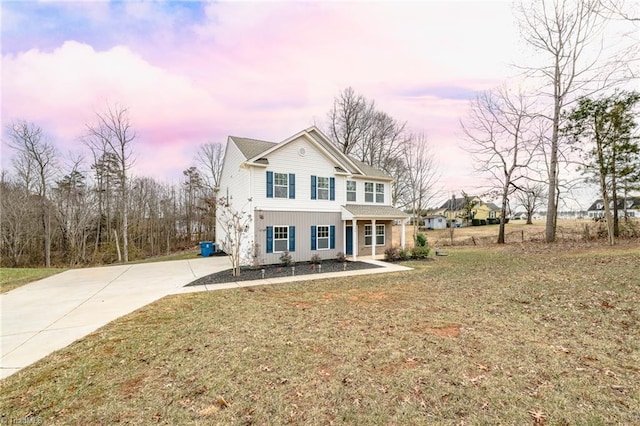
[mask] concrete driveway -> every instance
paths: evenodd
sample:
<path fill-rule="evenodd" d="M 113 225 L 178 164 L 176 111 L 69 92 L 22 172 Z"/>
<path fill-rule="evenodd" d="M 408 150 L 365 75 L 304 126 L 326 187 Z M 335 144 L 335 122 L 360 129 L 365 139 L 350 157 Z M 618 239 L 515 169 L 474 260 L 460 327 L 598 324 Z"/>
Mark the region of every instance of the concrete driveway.
<path fill-rule="evenodd" d="M 229 268 L 230 264 L 227 257 L 210 257 L 186 260 L 80 269 L 71 270 L 18 288 L 0 296 L 0 316 L 1 338 L 0 379 L 8 376 L 120 317 L 170 294 L 194 291 L 182 287 L 197 278 Z"/>

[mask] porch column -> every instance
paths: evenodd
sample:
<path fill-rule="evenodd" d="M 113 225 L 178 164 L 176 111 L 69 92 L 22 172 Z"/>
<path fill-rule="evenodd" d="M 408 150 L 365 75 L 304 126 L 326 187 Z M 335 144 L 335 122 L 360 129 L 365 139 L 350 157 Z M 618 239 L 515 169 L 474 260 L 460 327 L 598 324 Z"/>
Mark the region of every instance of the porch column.
<path fill-rule="evenodd" d="M 406 219 L 403 219 L 401 223 L 401 248 L 404 249 L 405 249 L 405 225 Z"/>
<path fill-rule="evenodd" d="M 345 219 L 343 222 L 343 251 L 342 251 L 346 257 L 347 252 L 346 239 L 346 232 L 347 222 Z"/>
<path fill-rule="evenodd" d="M 372 247 L 372 259 L 375 259 L 376 253 L 376 220 L 374 219 L 372 219 Z"/>
<path fill-rule="evenodd" d="M 352 251 L 353 261 L 357 261 L 358 247 L 358 242 L 357 223 L 357 219 L 353 218 L 355 219 L 352 219 Z"/>

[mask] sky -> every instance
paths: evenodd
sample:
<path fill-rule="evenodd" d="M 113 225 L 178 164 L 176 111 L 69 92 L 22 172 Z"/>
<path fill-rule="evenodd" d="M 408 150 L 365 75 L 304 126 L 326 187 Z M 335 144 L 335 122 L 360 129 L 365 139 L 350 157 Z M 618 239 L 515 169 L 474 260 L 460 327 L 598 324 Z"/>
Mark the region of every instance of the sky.
<path fill-rule="evenodd" d="M 6 144 L 6 125 L 17 119 L 38 124 L 63 155 L 84 151 L 81 139 L 88 125 L 111 104 L 128 108 L 136 134 L 134 175 L 177 181 L 185 169 L 194 164 L 197 147 L 208 142 L 224 142 L 231 135 L 278 142 L 316 123 L 322 128 L 335 96 L 348 86 L 375 102 L 378 108 L 405 123 L 410 131 L 426 134 L 439 168 L 441 189 L 446 193 L 477 192 L 478 177 L 473 174 L 473 162 L 461 147 L 460 121 L 477 92 L 498 86 L 517 71 L 512 65 L 528 54 L 520 38 L 510 1 L 332 2 L 242 2 L 146 1 L 135 2 L 5 1 L 0 4 L 2 48 L 1 116 L 3 132 L 2 168 L 10 168 L 11 151 Z"/>

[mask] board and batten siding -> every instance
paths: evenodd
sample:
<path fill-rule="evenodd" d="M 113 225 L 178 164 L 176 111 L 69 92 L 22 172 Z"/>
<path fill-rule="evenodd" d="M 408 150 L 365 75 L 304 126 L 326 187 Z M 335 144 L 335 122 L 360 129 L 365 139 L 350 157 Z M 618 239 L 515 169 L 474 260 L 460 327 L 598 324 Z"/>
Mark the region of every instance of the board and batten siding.
<path fill-rule="evenodd" d="M 295 226 L 295 251 L 290 253 L 294 262 L 308 261 L 315 253 L 323 259 L 335 259 L 338 252 L 344 252 L 343 243 L 343 224 L 340 212 L 309 212 L 275 211 L 256 210 L 254 218 L 255 226 L 254 241 L 259 244 L 259 263 L 264 264 L 279 264 L 281 253 L 267 253 L 266 241 L 267 237 L 267 226 Z M 319 225 L 335 226 L 335 249 L 311 250 L 311 227 Z"/>
<path fill-rule="evenodd" d="M 252 167 L 251 171 L 254 208 L 266 210 L 339 212 L 341 205 L 345 204 L 346 181 L 343 175 L 336 175 L 335 164 L 317 149 L 304 135 L 297 139 L 292 141 L 268 156 L 269 163 L 267 167 Z M 267 172 L 295 174 L 295 198 L 267 198 Z M 335 200 L 311 200 L 311 180 L 312 176 L 335 178 Z"/>
<path fill-rule="evenodd" d="M 231 204 L 235 210 L 243 209 L 252 215 L 253 207 L 248 200 L 251 196 L 250 179 L 250 170 L 240 166 L 245 160 L 244 156 L 233 141 L 229 140 L 227 143 L 219 187 L 218 197 L 230 197 Z M 216 219 L 216 243 L 218 248 L 222 248 L 220 242 L 225 240 L 226 234 L 224 227 L 219 226 L 217 218 Z M 251 243 L 251 238 L 242 238 L 241 251 L 249 250 Z M 253 221 L 245 234 L 249 237 L 253 234 Z"/>

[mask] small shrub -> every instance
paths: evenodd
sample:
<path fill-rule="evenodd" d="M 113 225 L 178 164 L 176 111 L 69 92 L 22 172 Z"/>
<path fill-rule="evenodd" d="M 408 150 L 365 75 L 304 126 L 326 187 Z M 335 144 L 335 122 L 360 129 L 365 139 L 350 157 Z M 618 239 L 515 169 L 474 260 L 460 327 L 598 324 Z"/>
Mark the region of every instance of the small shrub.
<path fill-rule="evenodd" d="M 384 254 L 385 256 L 385 260 L 390 261 L 397 261 L 399 258 L 398 248 L 394 246 L 386 249 Z"/>
<path fill-rule="evenodd" d="M 314 254 L 311 258 L 310 260 L 311 264 L 320 264 L 322 261 L 321 257 L 317 254 Z"/>
<path fill-rule="evenodd" d="M 344 263 L 346 260 L 346 255 L 342 252 L 338 252 L 336 255 L 336 260 Z"/>
<path fill-rule="evenodd" d="M 429 247 L 428 247 L 417 246 L 412 249 L 411 253 L 411 257 L 414 259 L 426 259 L 428 256 L 430 251 Z"/>
<path fill-rule="evenodd" d="M 411 258 L 411 250 L 407 248 L 400 248 L 402 249 L 398 250 L 398 259 L 402 261 L 405 261 Z"/>
<path fill-rule="evenodd" d="M 279 258 L 283 266 L 286 266 L 284 267 L 291 265 L 292 261 L 292 258 L 289 252 L 288 251 L 284 251 Z"/>
<path fill-rule="evenodd" d="M 416 246 L 425 247 L 427 246 L 427 240 L 426 236 L 422 233 L 418 233 L 416 236 L 415 242 Z"/>

